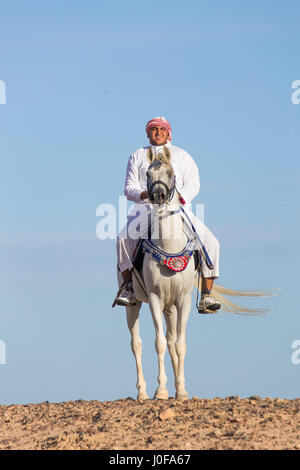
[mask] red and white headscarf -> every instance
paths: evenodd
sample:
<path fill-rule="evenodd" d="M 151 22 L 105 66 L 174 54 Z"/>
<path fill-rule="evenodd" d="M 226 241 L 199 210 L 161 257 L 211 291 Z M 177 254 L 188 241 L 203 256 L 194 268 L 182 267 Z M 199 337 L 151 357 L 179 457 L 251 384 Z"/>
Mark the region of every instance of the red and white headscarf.
<path fill-rule="evenodd" d="M 149 121 L 146 125 L 146 130 L 147 136 L 149 131 L 149 130 L 154 127 L 162 127 L 168 130 L 169 134 L 169 136 L 168 141 L 170 142 L 172 138 L 172 131 L 170 123 L 166 120 L 166 118 L 162 116 L 159 116 Z"/>

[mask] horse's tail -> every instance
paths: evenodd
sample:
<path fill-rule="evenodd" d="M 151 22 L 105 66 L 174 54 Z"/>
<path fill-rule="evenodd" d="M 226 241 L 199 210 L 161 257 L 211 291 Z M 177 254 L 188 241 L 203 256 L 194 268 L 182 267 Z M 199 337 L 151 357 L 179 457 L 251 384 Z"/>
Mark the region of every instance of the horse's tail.
<path fill-rule="evenodd" d="M 213 298 L 219 301 L 222 305 L 222 310 L 239 315 L 264 315 L 271 311 L 267 309 L 253 309 L 241 306 L 233 302 L 224 296 L 247 297 L 268 297 L 276 294 L 275 290 L 255 291 L 241 291 L 235 290 L 222 286 L 218 284 L 214 283 L 211 294 Z M 201 293 L 201 282 L 198 287 L 198 281 L 196 277 L 194 285 Z"/>

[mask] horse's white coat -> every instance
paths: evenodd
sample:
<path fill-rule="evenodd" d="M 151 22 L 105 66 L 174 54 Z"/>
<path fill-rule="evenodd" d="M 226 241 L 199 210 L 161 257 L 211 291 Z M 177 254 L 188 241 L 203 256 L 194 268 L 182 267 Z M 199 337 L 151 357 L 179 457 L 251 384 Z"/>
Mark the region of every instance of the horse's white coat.
<path fill-rule="evenodd" d="M 148 295 L 149 306 L 152 316 L 156 335 L 155 344 L 158 360 L 158 386 L 154 396 L 156 398 L 164 399 L 168 398 L 167 381 L 164 362 L 164 358 L 167 346 L 170 354 L 174 372 L 176 393 L 176 399 L 189 398 L 185 388 L 184 361 L 186 349 L 186 328 L 191 306 L 191 294 L 193 287 L 195 272 L 193 258 L 188 264 L 185 270 L 181 272 L 175 272 L 160 264 L 146 252 L 143 267 L 143 276 Z M 179 210 L 179 201 L 176 192 L 170 204 L 159 206 L 154 200 L 154 207 L 158 207 L 154 215 L 156 222 L 155 226 L 160 238 L 155 238 L 155 244 L 164 251 L 171 253 L 180 252 L 185 246 L 187 239 L 183 229 L 183 224 Z M 144 399 L 148 398 L 142 367 L 142 343 L 139 332 L 139 312 L 142 302 L 137 302 L 136 306 L 126 307 L 127 322 L 131 335 L 131 347 L 136 360 L 138 399 Z M 170 187 L 173 176 L 173 170 L 169 162 L 169 155 L 165 154 L 162 167 L 149 173 L 148 178 L 152 181 L 159 180 L 163 181 Z M 159 198 L 159 190 L 164 188 L 157 184 L 154 197 Z M 163 321 L 163 314 L 166 322 L 166 335 L 164 334 Z M 122 278 L 119 274 L 119 283 Z"/>

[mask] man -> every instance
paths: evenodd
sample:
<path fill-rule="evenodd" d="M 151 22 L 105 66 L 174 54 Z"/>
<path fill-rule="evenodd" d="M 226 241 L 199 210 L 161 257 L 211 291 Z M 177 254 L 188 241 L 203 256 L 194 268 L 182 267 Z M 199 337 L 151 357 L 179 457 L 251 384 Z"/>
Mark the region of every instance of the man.
<path fill-rule="evenodd" d="M 161 153 L 164 146 L 169 148 L 171 155 L 171 162 L 176 178 L 176 187 L 180 195 L 180 200 L 188 217 L 195 228 L 213 264 L 213 269 L 209 269 L 203 262 L 202 267 L 202 284 L 201 301 L 199 307 L 199 313 L 214 312 L 220 308 L 221 304 L 210 296 L 214 279 L 219 277 L 219 242 L 204 224 L 198 220 L 192 212 L 187 207 L 198 193 L 200 188 L 198 169 L 192 157 L 182 149 L 171 144 L 172 130 L 169 122 L 163 117 L 156 117 L 148 122 L 146 126 L 146 132 L 155 155 Z M 150 205 L 148 198 L 146 173 L 149 166 L 147 155 L 148 146 L 136 150 L 130 157 L 127 168 L 124 192 L 128 200 L 136 202 L 133 213 L 148 214 Z M 117 240 L 117 248 L 118 266 L 121 272 L 125 285 L 115 300 L 117 305 L 132 305 L 136 301 L 132 287 L 132 279 L 131 275 L 133 255 L 138 240 L 130 235 L 129 225 L 133 219 L 129 217 L 128 223 L 121 231 Z"/>

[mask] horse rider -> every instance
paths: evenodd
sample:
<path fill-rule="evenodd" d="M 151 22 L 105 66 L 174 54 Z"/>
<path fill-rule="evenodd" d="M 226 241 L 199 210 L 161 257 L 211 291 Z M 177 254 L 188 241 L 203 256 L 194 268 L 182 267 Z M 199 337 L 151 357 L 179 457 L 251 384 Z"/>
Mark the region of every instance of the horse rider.
<path fill-rule="evenodd" d="M 192 157 L 184 150 L 171 144 L 172 136 L 172 130 L 169 122 L 163 117 L 159 116 L 149 121 L 146 125 L 146 133 L 151 144 L 137 150 L 130 155 L 127 168 L 124 192 L 128 200 L 136 203 L 133 209 L 134 215 L 138 211 L 142 213 L 149 212 L 150 208 L 147 189 L 147 172 L 149 165 L 147 150 L 151 147 L 156 157 L 162 152 L 164 145 L 171 151 L 171 163 L 173 167 L 176 179 L 176 188 L 179 194 L 181 203 L 201 240 L 212 263 L 210 268 L 202 262 L 202 278 L 201 299 L 198 309 L 199 313 L 212 313 L 220 308 L 221 304 L 210 296 L 214 280 L 219 277 L 219 256 L 220 246 L 218 241 L 208 228 L 187 208 L 198 193 L 200 188 L 200 183 L 198 169 Z M 121 272 L 124 283 L 123 287 L 116 297 L 116 305 L 134 305 L 136 301 L 132 286 L 132 279 L 133 257 L 138 241 L 136 236 L 131 237 L 129 224 L 133 221 L 129 214 L 127 223 L 117 237 L 117 249 L 118 267 Z"/>

